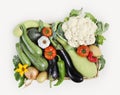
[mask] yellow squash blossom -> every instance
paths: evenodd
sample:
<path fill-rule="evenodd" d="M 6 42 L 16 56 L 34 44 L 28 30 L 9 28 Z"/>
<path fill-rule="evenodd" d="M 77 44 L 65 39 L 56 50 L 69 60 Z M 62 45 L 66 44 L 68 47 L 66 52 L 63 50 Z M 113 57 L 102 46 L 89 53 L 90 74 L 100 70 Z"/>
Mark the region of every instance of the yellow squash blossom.
<path fill-rule="evenodd" d="M 15 71 L 19 73 L 21 77 L 25 74 L 24 73 L 28 71 L 27 67 L 29 66 L 26 64 L 23 65 L 19 63 L 18 66 L 18 67 Z"/>

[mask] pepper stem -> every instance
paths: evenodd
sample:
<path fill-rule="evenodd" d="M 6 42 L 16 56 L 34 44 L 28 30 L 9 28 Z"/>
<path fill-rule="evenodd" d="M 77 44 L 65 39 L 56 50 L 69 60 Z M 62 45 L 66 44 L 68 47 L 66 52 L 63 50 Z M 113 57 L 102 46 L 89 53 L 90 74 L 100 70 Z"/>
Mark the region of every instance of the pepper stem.
<path fill-rule="evenodd" d="M 59 62 L 61 59 L 59 55 L 57 55 L 58 59 Z"/>

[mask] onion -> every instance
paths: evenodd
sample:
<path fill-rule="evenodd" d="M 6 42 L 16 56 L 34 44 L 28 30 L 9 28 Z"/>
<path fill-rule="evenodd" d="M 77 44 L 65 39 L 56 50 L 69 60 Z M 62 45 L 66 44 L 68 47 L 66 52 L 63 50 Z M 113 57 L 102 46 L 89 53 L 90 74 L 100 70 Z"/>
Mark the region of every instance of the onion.
<path fill-rule="evenodd" d="M 31 80 L 35 80 L 38 75 L 39 71 L 34 67 L 28 67 L 28 70 L 25 74 L 26 78 L 30 79 Z"/>

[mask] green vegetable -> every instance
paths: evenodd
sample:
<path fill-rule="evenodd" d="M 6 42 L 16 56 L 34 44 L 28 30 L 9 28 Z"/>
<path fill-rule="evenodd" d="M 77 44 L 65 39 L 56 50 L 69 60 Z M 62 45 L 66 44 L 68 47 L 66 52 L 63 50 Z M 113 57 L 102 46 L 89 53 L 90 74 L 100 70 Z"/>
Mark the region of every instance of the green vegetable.
<path fill-rule="evenodd" d="M 31 64 L 30 60 L 28 58 L 24 53 L 21 48 L 20 43 L 16 43 L 16 49 L 19 57 L 23 65 L 24 64 L 28 64 L 29 67 Z"/>
<path fill-rule="evenodd" d="M 102 45 L 105 39 L 103 35 L 102 34 L 106 31 L 108 30 L 109 26 L 109 24 L 107 23 L 103 24 L 102 22 L 98 21 L 96 24 L 98 28 L 97 29 L 95 33 L 96 37 L 95 35 L 96 39 L 96 40 L 95 44 L 98 45 Z"/>
<path fill-rule="evenodd" d="M 23 86 L 25 81 L 25 77 L 23 76 L 22 78 L 18 72 L 16 72 L 15 71 L 14 76 L 17 82 L 18 80 L 19 82 L 18 86 L 19 88 Z"/>
<path fill-rule="evenodd" d="M 17 25 L 14 29 L 13 32 L 14 36 L 18 37 L 22 36 L 23 33 L 19 26 L 21 25 Z"/>
<path fill-rule="evenodd" d="M 52 24 L 52 31 L 56 31 L 58 26 L 60 22 L 58 21 Z"/>
<path fill-rule="evenodd" d="M 25 21 L 22 23 L 25 27 L 26 29 L 35 27 L 39 27 L 39 22 L 36 20 L 28 20 L 26 21 Z"/>
<path fill-rule="evenodd" d="M 17 68 L 19 63 L 21 63 L 20 58 L 19 59 L 18 55 L 15 55 L 13 58 L 13 63 L 15 67 L 16 68 Z"/>
<path fill-rule="evenodd" d="M 22 40 L 21 38 L 20 44 L 23 50 L 30 60 L 35 67 L 40 71 L 45 71 L 48 67 L 48 63 L 45 58 L 44 58 L 41 56 L 36 56 L 31 53 L 27 48 L 25 44 Z"/>
<path fill-rule="evenodd" d="M 109 24 L 107 23 L 103 24 L 102 22 L 98 21 L 96 24 L 98 28 L 97 29 L 95 34 L 97 35 L 101 35 L 106 31 L 108 30 L 109 26 Z"/>
<path fill-rule="evenodd" d="M 104 58 L 102 57 L 104 56 L 100 56 L 99 60 L 98 61 L 100 68 L 99 66 L 99 71 L 103 69 L 105 65 L 106 62 Z"/>
<path fill-rule="evenodd" d="M 59 57 L 61 56 L 58 56 L 58 60 L 57 64 L 59 73 L 59 78 L 57 82 L 54 86 L 58 86 L 59 85 L 64 81 L 65 73 L 65 65 L 64 61 Z"/>
<path fill-rule="evenodd" d="M 64 22 L 68 21 L 69 19 L 69 17 L 65 17 L 67 18 L 64 18 Z"/>
<path fill-rule="evenodd" d="M 23 86 L 25 82 L 25 77 L 20 77 L 18 88 L 19 86 L 19 88 Z"/>
<path fill-rule="evenodd" d="M 41 32 L 43 28 L 44 27 L 42 19 L 41 21 L 40 19 L 39 24 L 38 31 Z"/>
<path fill-rule="evenodd" d="M 39 48 L 36 44 L 31 41 L 27 34 L 26 29 L 24 25 L 21 25 L 20 27 L 23 32 L 22 38 L 25 44 L 31 53 L 35 56 L 41 56 L 42 55 L 42 51 L 41 48 Z"/>
<path fill-rule="evenodd" d="M 19 80 L 21 76 L 20 75 L 17 71 L 16 73 L 15 71 L 14 76 L 17 82 Z"/>
<path fill-rule="evenodd" d="M 104 36 L 100 35 L 97 35 L 96 38 L 96 43 L 95 41 L 96 45 L 102 45 L 105 39 Z"/>
<path fill-rule="evenodd" d="M 22 23 L 17 25 L 13 31 L 13 34 L 17 37 L 21 37 L 23 33 L 24 32 L 20 29 L 20 25 L 23 24 L 25 27 L 27 29 L 33 27 L 31 28 L 35 27 L 39 27 L 39 22 L 35 20 L 28 20 Z"/>
<path fill-rule="evenodd" d="M 79 16 L 82 11 L 82 9 L 78 10 L 73 9 L 70 13 L 69 17 L 70 15 L 70 17 L 75 16 Z"/>
<path fill-rule="evenodd" d="M 84 77 L 88 78 L 92 78 L 92 77 L 96 76 L 97 72 L 97 68 L 95 64 L 95 63 L 88 61 L 89 60 L 85 57 L 80 57 L 76 52 L 73 47 L 69 46 L 65 40 L 59 36 L 56 37 L 58 38 L 56 38 L 58 42 L 62 45 L 69 55 L 71 59 L 76 70 L 81 73 Z"/>
<path fill-rule="evenodd" d="M 85 19 L 87 17 L 91 19 L 95 24 L 97 20 L 91 13 L 86 12 L 85 15 Z"/>

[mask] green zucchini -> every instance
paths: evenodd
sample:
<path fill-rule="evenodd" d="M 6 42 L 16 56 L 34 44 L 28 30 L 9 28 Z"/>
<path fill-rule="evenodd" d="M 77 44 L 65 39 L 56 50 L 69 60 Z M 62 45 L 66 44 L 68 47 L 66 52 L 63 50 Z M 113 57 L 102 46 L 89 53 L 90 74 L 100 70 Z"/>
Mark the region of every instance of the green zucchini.
<path fill-rule="evenodd" d="M 26 29 L 34 27 L 39 27 L 39 21 L 35 20 L 29 20 L 25 21 L 21 24 L 25 24 L 24 25 Z"/>
<path fill-rule="evenodd" d="M 35 67 L 40 71 L 45 71 L 48 67 L 48 63 L 46 59 L 41 56 L 39 57 L 38 55 L 37 57 L 32 54 L 31 53 L 27 48 L 25 44 L 22 40 L 21 38 L 20 44 L 23 50 L 30 60 Z"/>
<path fill-rule="evenodd" d="M 28 58 L 24 53 L 21 48 L 20 43 L 16 43 L 16 49 L 19 57 L 23 65 L 24 64 L 28 64 L 29 67 L 31 64 L 30 60 Z"/>
<path fill-rule="evenodd" d="M 35 43 L 31 41 L 27 34 L 26 29 L 24 25 L 21 25 L 20 27 L 23 32 L 22 38 L 29 51 L 35 56 L 41 56 L 42 55 L 42 51 L 41 48 L 38 47 Z"/>
<path fill-rule="evenodd" d="M 24 25 L 26 29 L 31 28 L 38 28 L 39 26 L 39 21 L 33 20 L 29 20 L 25 21 L 23 23 L 19 24 L 14 28 L 13 33 L 16 37 L 21 37 L 23 33 L 24 32 L 20 29 L 20 25 L 23 24 Z"/>
<path fill-rule="evenodd" d="M 23 33 L 19 26 L 21 25 L 17 25 L 14 29 L 13 32 L 14 36 L 19 37 L 21 37 Z"/>

